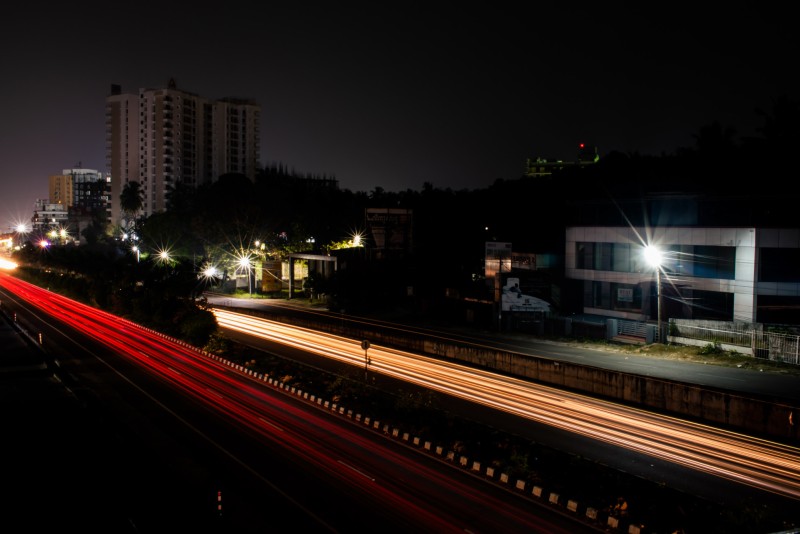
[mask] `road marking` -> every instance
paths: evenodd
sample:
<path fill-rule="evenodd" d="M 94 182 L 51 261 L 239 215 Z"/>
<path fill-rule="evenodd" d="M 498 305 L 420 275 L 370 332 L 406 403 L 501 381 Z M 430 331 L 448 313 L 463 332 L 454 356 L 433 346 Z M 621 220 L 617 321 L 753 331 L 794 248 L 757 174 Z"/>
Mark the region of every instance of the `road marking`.
<path fill-rule="evenodd" d="M 284 432 L 284 429 L 268 421 L 261 417 L 259 417 L 259 421 L 260 420 L 265 424 L 281 432 Z"/>
<path fill-rule="evenodd" d="M 363 476 L 371 481 L 375 482 L 375 478 L 372 477 L 357 468 L 346 463 L 340 460 L 337 462 L 342 465 Z"/>

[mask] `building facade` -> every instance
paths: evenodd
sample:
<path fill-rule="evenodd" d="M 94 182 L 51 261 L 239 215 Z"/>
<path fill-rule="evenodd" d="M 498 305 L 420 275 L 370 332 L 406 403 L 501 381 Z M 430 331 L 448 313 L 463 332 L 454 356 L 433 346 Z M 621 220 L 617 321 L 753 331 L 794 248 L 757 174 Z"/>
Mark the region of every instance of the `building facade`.
<path fill-rule="evenodd" d="M 794 267 L 800 257 L 800 228 L 708 227 L 593 227 L 570 227 L 566 229 L 565 276 L 582 284 L 584 313 L 640 321 L 655 321 L 658 313 L 658 296 L 661 292 L 663 318 L 705 319 L 782 324 L 796 324 L 800 307 L 800 274 Z M 657 247 L 662 251 L 661 276 L 656 276 L 655 268 L 645 261 L 644 248 L 649 245 Z"/>
<path fill-rule="evenodd" d="M 66 230 L 69 225 L 69 215 L 67 206 L 65 204 L 49 202 L 49 199 L 36 199 L 32 221 L 32 234 L 45 236 L 54 230 Z"/>
<path fill-rule="evenodd" d="M 49 194 L 48 200 L 52 203 L 57 204 L 61 204 L 67 208 L 71 206 L 73 201 L 73 177 L 66 170 L 60 175 L 51 175 L 49 178 L 49 186 L 48 190 Z"/>
<path fill-rule="evenodd" d="M 53 175 L 49 177 L 49 201 L 53 204 L 61 204 L 66 207 L 67 211 L 76 217 L 93 216 L 106 222 L 110 221 L 111 207 L 111 197 L 110 193 L 111 177 L 96 170 L 79 168 L 73 169 L 63 169 L 61 175 Z"/>
<path fill-rule="evenodd" d="M 120 204 L 120 195 L 127 182 L 138 181 L 143 195 L 142 213 L 146 216 L 166 210 L 169 192 L 180 184 L 194 188 L 215 181 L 219 176 L 229 173 L 241 173 L 254 181 L 260 165 L 260 107 L 252 100 L 229 98 L 214 100 L 180 90 L 171 79 L 165 89 L 140 89 L 138 94 L 123 94 L 119 85 L 112 85 L 110 94 L 106 99 L 106 161 L 111 177 L 111 218 L 114 223 L 120 222 L 124 216 Z"/>

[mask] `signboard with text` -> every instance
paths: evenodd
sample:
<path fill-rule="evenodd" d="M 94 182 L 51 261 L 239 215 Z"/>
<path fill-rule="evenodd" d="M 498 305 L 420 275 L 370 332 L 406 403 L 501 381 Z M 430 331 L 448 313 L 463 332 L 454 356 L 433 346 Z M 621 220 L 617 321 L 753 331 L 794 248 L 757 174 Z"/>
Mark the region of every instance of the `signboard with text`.
<path fill-rule="evenodd" d="M 512 244 L 504 242 L 485 242 L 485 276 L 487 279 L 492 278 L 499 272 L 505 272 L 507 273 L 511 271 L 512 251 Z"/>

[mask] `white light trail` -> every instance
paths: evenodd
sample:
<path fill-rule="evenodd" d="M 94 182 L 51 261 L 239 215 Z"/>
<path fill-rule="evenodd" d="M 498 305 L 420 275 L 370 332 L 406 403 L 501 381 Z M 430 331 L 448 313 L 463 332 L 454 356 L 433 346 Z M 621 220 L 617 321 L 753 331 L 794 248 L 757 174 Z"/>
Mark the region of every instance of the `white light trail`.
<path fill-rule="evenodd" d="M 403 351 L 372 345 L 370 349 L 370 367 L 372 371 L 565 430 L 784 496 L 800 499 L 800 449 L 789 446 L 672 417 L 665 416 L 490 372 Z M 364 354 L 360 341 L 293 326 L 239 313 L 215 309 L 214 313 L 221 327 L 287 345 L 355 366 L 364 366 Z"/>

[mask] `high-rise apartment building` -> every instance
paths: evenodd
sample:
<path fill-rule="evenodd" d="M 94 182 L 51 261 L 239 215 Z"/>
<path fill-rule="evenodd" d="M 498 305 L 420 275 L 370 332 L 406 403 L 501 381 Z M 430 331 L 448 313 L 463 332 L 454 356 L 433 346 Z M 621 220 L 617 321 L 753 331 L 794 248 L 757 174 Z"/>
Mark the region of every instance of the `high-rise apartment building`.
<path fill-rule="evenodd" d="M 215 181 L 219 176 L 229 173 L 241 173 L 254 181 L 260 164 L 260 107 L 252 100 L 229 98 L 212 100 L 177 88 L 172 79 L 167 87 L 162 89 L 140 89 L 138 94 L 123 94 L 119 85 L 111 85 L 111 93 L 106 99 L 106 162 L 111 174 L 111 217 L 113 222 L 120 222 L 124 215 L 120 205 L 120 195 L 127 182 L 138 181 L 144 196 L 142 213 L 146 216 L 166 210 L 169 191 L 178 184 L 195 187 Z"/>

